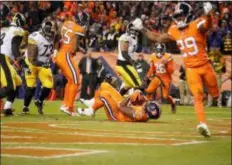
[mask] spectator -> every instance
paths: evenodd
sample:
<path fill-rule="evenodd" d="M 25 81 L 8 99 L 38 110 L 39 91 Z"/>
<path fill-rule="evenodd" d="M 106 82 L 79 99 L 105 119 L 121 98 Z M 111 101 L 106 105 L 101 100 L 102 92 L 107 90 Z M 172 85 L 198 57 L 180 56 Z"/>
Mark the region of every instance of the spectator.
<path fill-rule="evenodd" d="M 214 49 L 216 50 L 211 50 L 208 55 L 209 55 L 209 58 L 211 61 L 215 71 L 217 74 L 217 81 L 220 93 L 220 94 L 217 101 L 217 105 L 218 107 L 222 107 L 222 102 L 221 97 L 222 99 L 221 93 L 222 79 L 222 74 L 226 72 L 225 63 L 225 59 L 222 54 L 218 49 Z M 209 107 L 213 105 L 213 99 L 211 95 L 208 95 L 208 105 L 206 106 L 210 106 Z"/>
<path fill-rule="evenodd" d="M 103 38 L 103 49 L 106 51 L 113 51 L 117 46 L 119 35 L 119 34 L 115 29 L 115 24 L 111 24 L 108 34 L 107 32 Z"/>
<path fill-rule="evenodd" d="M 99 57 L 97 60 L 97 67 L 98 65 L 97 70 L 97 78 L 96 87 L 98 88 L 100 85 L 104 80 L 107 73 L 107 72 L 103 64 L 101 59 Z"/>
<path fill-rule="evenodd" d="M 29 32 L 33 32 L 39 30 L 39 29 L 41 25 L 40 14 L 39 10 L 38 5 L 36 2 L 32 2 L 30 3 L 29 4 L 28 20 L 29 21 L 28 23 L 29 27 L 28 25 L 29 29 L 28 28 Z"/>
<path fill-rule="evenodd" d="M 226 54 L 230 54 L 231 56 L 232 52 L 232 38 L 231 33 L 229 30 L 226 35 L 223 39 L 224 43 L 223 53 Z"/>
<path fill-rule="evenodd" d="M 179 71 L 180 73 L 180 78 L 179 76 L 180 80 L 179 88 L 180 94 L 180 105 L 190 105 L 191 103 L 191 97 L 189 89 L 187 84 L 186 79 L 185 69 L 183 65 L 182 64 Z"/>
<path fill-rule="evenodd" d="M 218 25 L 213 25 L 212 29 L 209 35 L 208 40 L 209 50 L 214 49 L 222 50 L 223 46 L 223 32 L 219 29 Z"/>
<path fill-rule="evenodd" d="M 141 80 L 144 80 L 149 69 L 149 65 L 145 59 L 144 61 L 144 55 L 141 53 L 140 52 L 137 56 L 137 59 L 135 63 L 135 68 L 139 75 Z"/>
<path fill-rule="evenodd" d="M 97 76 L 96 72 L 97 64 L 96 59 L 92 58 L 91 53 L 92 55 L 91 49 L 88 49 L 88 51 L 86 55 L 80 60 L 79 65 L 80 72 L 82 76 L 81 90 L 80 99 L 80 100 L 84 102 L 86 100 L 92 99 L 94 97 L 94 93 L 96 88 L 96 78 Z"/>

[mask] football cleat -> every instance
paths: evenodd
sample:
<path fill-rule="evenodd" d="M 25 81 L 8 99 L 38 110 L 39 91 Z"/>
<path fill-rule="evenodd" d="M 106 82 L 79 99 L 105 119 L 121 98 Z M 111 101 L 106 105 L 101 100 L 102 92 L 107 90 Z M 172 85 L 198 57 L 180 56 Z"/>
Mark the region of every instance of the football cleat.
<path fill-rule="evenodd" d="M 12 116 L 14 111 L 13 109 L 5 109 L 3 110 L 4 116 Z"/>
<path fill-rule="evenodd" d="M 35 100 L 35 105 L 37 108 L 39 114 L 42 115 L 43 115 L 43 103 L 38 100 L 36 102 Z"/>
<path fill-rule="evenodd" d="M 197 127 L 197 131 L 203 136 L 207 138 L 210 137 L 210 132 L 206 124 L 204 123 L 200 123 Z"/>
<path fill-rule="evenodd" d="M 77 113 L 80 115 L 85 116 L 89 116 L 93 117 L 94 115 L 95 114 L 93 109 L 91 108 L 77 108 Z"/>
<path fill-rule="evenodd" d="M 28 114 L 29 112 L 29 108 L 24 106 L 22 114 L 23 113 L 24 114 Z"/>

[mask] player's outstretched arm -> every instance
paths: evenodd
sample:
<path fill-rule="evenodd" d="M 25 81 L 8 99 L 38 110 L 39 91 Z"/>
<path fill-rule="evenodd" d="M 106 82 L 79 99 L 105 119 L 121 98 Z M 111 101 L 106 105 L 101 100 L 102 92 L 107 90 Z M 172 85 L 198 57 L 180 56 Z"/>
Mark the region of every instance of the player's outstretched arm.
<path fill-rule="evenodd" d="M 134 27 L 138 30 L 143 32 L 148 38 L 150 40 L 156 42 L 164 43 L 171 42 L 172 40 L 172 38 L 166 33 L 162 34 L 158 33 L 154 33 L 147 29 L 148 28 L 143 27 L 143 24 L 141 19 L 140 18 L 136 18 L 132 23 Z"/>

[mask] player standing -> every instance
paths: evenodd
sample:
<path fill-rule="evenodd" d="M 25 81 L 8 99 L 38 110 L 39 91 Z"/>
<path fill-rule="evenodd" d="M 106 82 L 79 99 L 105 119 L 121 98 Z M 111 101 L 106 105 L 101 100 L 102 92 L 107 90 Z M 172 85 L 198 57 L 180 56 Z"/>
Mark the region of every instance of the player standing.
<path fill-rule="evenodd" d="M 169 28 L 168 33 L 162 34 L 153 33 L 143 27 L 141 20 L 138 19 L 133 22 L 134 25 L 137 29 L 142 30 L 149 39 L 156 42 L 165 43 L 172 41 L 176 41 L 179 48 L 183 57 L 184 62 L 186 70 L 187 83 L 194 98 L 194 105 L 196 113 L 200 123 L 197 127 L 198 132 L 202 135 L 206 137 L 210 137 L 210 132 L 207 126 L 205 118 L 203 99 L 204 95 L 204 88 L 203 84 L 206 85 L 209 92 L 214 99 L 217 99 L 219 95 L 219 91 L 215 73 L 212 66 L 209 61 L 206 50 L 206 33 L 211 26 L 211 16 L 213 9 L 212 4 L 208 2 L 204 4 L 203 8 L 204 10 L 204 15 L 194 20 L 193 12 L 191 7 L 188 3 L 181 2 L 176 5 L 175 10 L 173 16 L 174 24 Z"/>
<path fill-rule="evenodd" d="M 25 71 L 26 87 L 26 94 L 24 100 L 24 102 L 23 113 L 27 113 L 29 112 L 29 108 L 28 108 L 34 95 L 36 87 L 37 79 L 38 77 L 43 87 L 39 96 L 38 100 L 35 101 L 35 104 L 39 113 L 39 114 L 43 115 L 43 102 L 48 96 L 50 92 L 53 87 L 53 77 L 52 72 L 50 68 L 50 64 L 51 56 L 53 55 L 54 45 L 54 38 L 56 34 L 57 29 L 55 21 L 50 21 L 52 20 L 45 19 L 42 24 L 41 30 L 34 32 L 28 36 L 28 47 L 26 53 L 26 57 L 25 61 L 29 69 L 29 70 Z"/>

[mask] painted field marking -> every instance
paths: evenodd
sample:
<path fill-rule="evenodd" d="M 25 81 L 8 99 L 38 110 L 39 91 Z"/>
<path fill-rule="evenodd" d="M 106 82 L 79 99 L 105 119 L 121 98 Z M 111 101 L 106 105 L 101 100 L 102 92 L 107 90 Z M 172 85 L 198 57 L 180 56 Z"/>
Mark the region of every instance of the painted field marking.
<path fill-rule="evenodd" d="M 95 154 L 106 153 L 109 151 L 103 150 L 98 150 L 80 149 L 62 148 L 43 147 L 33 146 L 25 147 L 27 146 L 19 146 L 15 147 L 2 147 L 1 150 L 1 156 L 14 157 L 26 158 L 39 159 L 46 159 L 61 158 L 68 157 L 81 156 Z M 71 151 L 75 153 L 69 154 L 63 154 L 47 156 L 34 156 L 22 154 L 23 155 L 18 154 L 14 154 L 6 153 L 5 155 L 4 150 L 5 149 L 10 149 L 11 151 L 14 150 L 20 150 L 18 151 L 25 149 L 23 150 L 27 149 L 31 151 L 35 151 L 37 149 L 39 151 L 43 150 L 46 151 L 50 152 L 51 151 Z M 3 154 L 2 152 L 3 150 Z"/>

